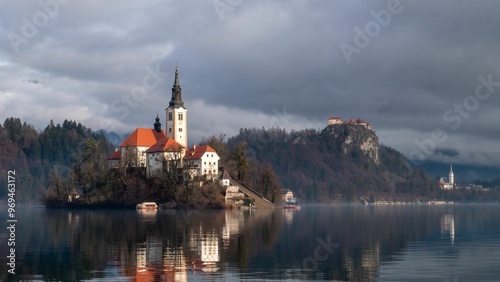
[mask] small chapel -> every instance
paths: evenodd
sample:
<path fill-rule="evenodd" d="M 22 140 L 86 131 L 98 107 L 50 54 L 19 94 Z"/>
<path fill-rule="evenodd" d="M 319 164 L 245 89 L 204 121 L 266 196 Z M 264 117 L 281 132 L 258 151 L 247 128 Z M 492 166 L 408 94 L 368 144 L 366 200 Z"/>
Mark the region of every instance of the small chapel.
<path fill-rule="evenodd" d="M 179 74 L 176 66 L 174 82 L 172 89 L 171 99 L 168 106 L 165 110 L 166 114 L 165 130 L 163 130 L 158 114 L 152 128 L 137 128 L 121 143 L 113 154 L 108 159 L 111 168 L 135 168 L 144 170 L 148 178 L 155 177 L 159 177 L 164 171 L 175 167 L 182 170 L 182 176 L 185 178 L 203 177 L 207 179 L 215 179 L 218 175 L 218 162 L 220 158 L 215 150 L 209 146 L 199 146 L 193 145 L 190 149 L 188 148 L 187 109 L 182 99 L 182 90 L 179 81 Z"/>
<path fill-rule="evenodd" d="M 450 164 L 450 170 L 448 180 L 448 182 L 445 181 L 443 177 L 440 178 L 439 183 L 441 187 L 441 189 L 448 190 L 450 190 L 454 188 L 455 186 L 454 179 L 454 175 L 452 167 L 452 164 Z"/>

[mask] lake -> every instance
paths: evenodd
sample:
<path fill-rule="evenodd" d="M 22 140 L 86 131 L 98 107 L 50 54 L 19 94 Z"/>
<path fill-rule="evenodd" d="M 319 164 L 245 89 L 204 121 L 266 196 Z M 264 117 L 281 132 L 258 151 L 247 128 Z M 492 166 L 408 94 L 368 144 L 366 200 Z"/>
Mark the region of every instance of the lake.
<path fill-rule="evenodd" d="M 160 210 L 156 212 L 129 210 L 49 210 L 41 208 L 17 209 L 15 275 L 7 275 L 9 231 L 4 227 L 0 233 L 1 267 L 2 281 L 237 281 L 241 280 L 258 281 L 278 280 L 301 281 L 313 280 L 368 281 L 500 281 L 500 205 L 394 205 L 388 206 L 356 205 L 332 206 L 304 205 L 301 210 Z M 2 212 L 1 219 L 7 227 L 6 212 Z"/>

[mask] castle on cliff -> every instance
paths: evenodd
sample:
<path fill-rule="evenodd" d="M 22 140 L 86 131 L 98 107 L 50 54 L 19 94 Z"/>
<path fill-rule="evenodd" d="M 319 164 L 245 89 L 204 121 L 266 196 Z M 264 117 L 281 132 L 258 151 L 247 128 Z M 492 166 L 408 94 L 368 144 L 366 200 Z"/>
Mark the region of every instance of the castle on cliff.
<path fill-rule="evenodd" d="M 371 125 L 370 123 L 358 118 L 359 119 L 352 119 L 342 120 L 341 118 L 334 116 L 333 116 L 328 119 L 327 124 L 328 125 L 348 124 L 364 126 L 366 128 L 371 130 Z"/>

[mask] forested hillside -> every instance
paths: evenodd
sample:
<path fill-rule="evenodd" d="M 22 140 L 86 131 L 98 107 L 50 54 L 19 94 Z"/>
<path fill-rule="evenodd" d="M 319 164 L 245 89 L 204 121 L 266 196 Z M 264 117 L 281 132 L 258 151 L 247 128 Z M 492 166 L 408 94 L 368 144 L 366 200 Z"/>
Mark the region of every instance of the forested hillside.
<path fill-rule="evenodd" d="M 246 144 L 248 158 L 257 160 L 263 163 L 268 163 L 276 172 L 284 186 L 293 190 L 303 201 L 314 202 L 347 202 L 363 200 L 408 199 L 435 197 L 440 193 L 436 180 L 431 179 L 424 174 L 422 170 L 413 167 L 402 154 L 391 148 L 379 144 L 377 136 L 373 131 L 358 125 L 332 125 L 320 131 L 310 129 L 287 133 L 284 129 L 241 129 L 238 135 L 229 138 L 227 145 L 231 151 L 242 144 Z"/>
<path fill-rule="evenodd" d="M 105 158 L 113 150 L 113 146 L 108 142 L 102 134 L 96 133 L 79 123 L 66 120 L 61 124 L 55 125 L 53 121 L 42 131 L 38 132 L 33 126 L 23 122 L 18 118 L 10 117 L 0 127 L 0 175 L 7 177 L 7 171 L 16 170 L 16 196 L 18 201 L 25 204 L 37 202 L 44 197 L 51 182 L 56 179 L 69 177 L 72 165 L 76 163 L 87 141 L 91 138 L 99 147 Z M 7 181 L 1 181 L 0 186 L 0 199 L 5 199 Z"/>
<path fill-rule="evenodd" d="M 500 199 L 500 188 L 487 192 L 462 190 L 442 191 L 437 184 L 437 180 L 429 177 L 420 169 L 412 166 L 402 154 L 391 148 L 380 144 L 374 131 L 358 125 L 331 125 L 320 131 L 310 129 L 288 132 L 283 129 L 241 129 L 239 133 L 226 141 L 225 135 L 207 137 L 200 143 L 212 146 L 220 156 L 220 164 L 236 178 L 252 187 L 258 192 L 273 202 L 279 202 L 282 188 L 291 188 L 303 202 L 318 202 L 329 203 L 386 200 L 430 200 L 434 199 L 488 201 Z M 55 199 L 62 202 L 74 188 L 82 195 L 81 202 L 87 204 L 132 205 L 143 200 L 178 201 L 212 200 L 204 195 L 195 196 L 199 191 L 186 189 L 167 173 L 161 178 L 147 181 L 144 175 L 127 170 L 110 170 L 107 165 L 107 156 L 115 149 L 102 133 L 96 133 L 79 123 L 65 120 L 61 125 L 52 122 L 41 132 L 17 118 L 7 118 L 0 128 L 0 174 L 6 179 L 8 170 L 16 170 L 16 200 L 24 204 Z M 6 199 L 7 181 L 1 181 L 0 186 L 0 201 Z"/>

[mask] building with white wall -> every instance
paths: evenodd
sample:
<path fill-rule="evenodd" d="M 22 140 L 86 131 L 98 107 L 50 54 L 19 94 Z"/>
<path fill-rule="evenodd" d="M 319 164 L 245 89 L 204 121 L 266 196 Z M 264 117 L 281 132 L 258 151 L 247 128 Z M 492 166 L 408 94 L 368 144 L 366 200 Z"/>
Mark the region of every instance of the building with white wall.
<path fill-rule="evenodd" d="M 197 176 L 201 176 L 207 179 L 216 179 L 218 175 L 218 162 L 220 158 L 215 150 L 209 146 L 195 146 L 188 150 L 187 114 L 187 110 L 182 99 L 182 90 L 180 86 L 178 69 L 176 68 L 174 82 L 172 89 L 171 99 L 166 110 L 166 127 L 164 132 L 161 128 L 161 124 L 157 115 L 154 125 L 154 129 L 142 128 L 138 128 L 124 141 L 120 144 L 118 149 L 108 158 L 110 167 L 116 168 L 121 166 L 134 167 L 141 167 L 145 168 L 147 177 L 159 177 L 165 170 L 164 166 L 179 161 L 178 167 L 184 169 L 184 177 L 192 178 Z"/>
<path fill-rule="evenodd" d="M 218 162 L 220 158 L 215 150 L 209 146 L 206 145 L 202 146 L 198 146 L 194 145 L 193 148 L 189 149 L 184 156 L 185 178 L 192 178 L 198 176 L 202 176 L 208 179 L 213 179 L 218 177 Z"/>
<path fill-rule="evenodd" d="M 439 184 L 440 184 L 442 189 L 449 190 L 454 188 L 455 187 L 454 178 L 454 174 L 452 169 L 452 165 L 450 163 L 450 171 L 449 173 L 448 182 L 445 182 L 443 178 L 440 179 Z"/>
<path fill-rule="evenodd" d="M 370 123 L 358 118 L 359 119 L 351 119 L 343 120 L 339 117 L 333 116 L 328 119 L 327 124 L 328 126 L 333 125 L 338 125 L 342 124 L 346 125 L 348 124 L 355 125 L 359 125 L 371 130 L 371 125 Z"/>
<path fill-rule="evenodd" d="M 146 173 L 147 177 L 158 177 L 166 170 L 182 168 L 183 163 L 182 162 L 186 151 L 184 146 L 180 144 L 173 139 L 168 137 L 164 137 L 157 142 L 146 150 Z"/>
<path fill-rule="evenodd" d="M 116 168 L 121 166 L 130 167 L 146 167 L 146 150 L 160 140 L 165 137 L 165 132 L 161 129 L 161 125 L 158 116 L 154 125 L 154 129 L 146 128 L 138 128 L 122 142 L 114 153 L 108 158 L 110 167 Z"/>

